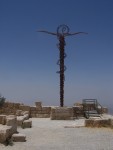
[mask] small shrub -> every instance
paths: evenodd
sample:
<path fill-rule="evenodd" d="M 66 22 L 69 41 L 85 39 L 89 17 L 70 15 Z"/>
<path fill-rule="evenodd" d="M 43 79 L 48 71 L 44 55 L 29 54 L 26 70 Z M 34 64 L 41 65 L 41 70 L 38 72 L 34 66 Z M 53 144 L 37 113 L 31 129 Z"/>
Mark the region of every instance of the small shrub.
<path fill-rule="evenodd" d="M 5 102 L 5 98 L 0 95 L 0 107 L 2 107 Z"/>

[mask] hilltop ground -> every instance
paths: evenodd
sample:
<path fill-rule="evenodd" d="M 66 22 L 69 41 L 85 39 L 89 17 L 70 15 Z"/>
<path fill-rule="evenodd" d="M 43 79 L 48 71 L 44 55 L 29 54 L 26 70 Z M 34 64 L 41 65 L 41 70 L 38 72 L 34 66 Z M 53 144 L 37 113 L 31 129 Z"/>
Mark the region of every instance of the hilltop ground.
<path fill-rule="evenodd" d="M 69 128 L 65 128 L 65 126 L 73 126 L 81 119 L 77 120 L 68 121 L 58 120 L 50 120 L 49 118 L 45 119 L 39 118 L 32 118 L 33 124 L 32 128 L 22 129 L 23 128 L 18 128 L 18 131 L 26 135 L 26 142 L 14 142 L 14 145 L 12 146 L 5 146 L 1 144 L 0 146 L 0 150 L 46 150 L 113 150 L 113 129 L 105 128 L 89 128 L 83 127 Z M 81 120 L 81 127 L 83 124 L 83 120 Z"/>

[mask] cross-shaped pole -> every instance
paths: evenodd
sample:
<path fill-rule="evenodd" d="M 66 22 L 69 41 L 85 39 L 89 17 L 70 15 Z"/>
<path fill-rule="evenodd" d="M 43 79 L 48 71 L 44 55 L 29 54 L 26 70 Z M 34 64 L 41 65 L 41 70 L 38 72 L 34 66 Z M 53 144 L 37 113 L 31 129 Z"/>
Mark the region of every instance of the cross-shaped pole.
<path fill-rule="evenodd" d="M 88 34 L 84 32 L 69 33 L 69 29 L 70 30 L 68 26 L 64 24 L 62 25 L 61 25 L 57 27 L 57 31 L 56 33 L 50 32 L 43 30 L 38 31 L 38 32 L 42 32 L 53 35 L 57 36 L 57 37 L 59 41 L 59 46 L 58 44 L 59 52 L 59 59 L 57 63 L 60 67 L 60 71 L 58 71 L 56 72 L 60 74 L 60 106 L 63 107 L 64 105 L 64 79 L 65 81 L 64 71 L 66 70 L 66 66 L 64 64 L 64 60 L 66 56 L 65 49 L 64 50 L 65 44 L 65 38 L 66 36 L 70 36 L 79 34 L 83 33 L 84 34 Z"/>

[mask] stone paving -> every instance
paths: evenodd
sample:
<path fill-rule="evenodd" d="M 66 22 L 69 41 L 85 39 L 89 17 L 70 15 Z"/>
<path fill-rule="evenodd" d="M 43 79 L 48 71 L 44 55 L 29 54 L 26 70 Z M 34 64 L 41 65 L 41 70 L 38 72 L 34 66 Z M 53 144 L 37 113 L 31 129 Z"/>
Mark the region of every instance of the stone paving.
<path fill-rule="evenodd" d="M 47 150 L 113 150 L 113 129 L 107 128 L 89 128 L 83 127 L 84 123 L 84 119 L 66 120 L 51 120 L 48 118 L 32 118 L 32 128 L 25 128 L 27 129 L 18 128 L 18 131 L 21 133 L 26 135 L 26 142 L 14 142 L 14 145 L 12 146 L 5 146 L 1 144 L 0 145 L 0 150 Z M 64 128 L 67 126 L 76 126 L 73 128 Z M 81 124 L 81 128 L 80 126 Z"/>

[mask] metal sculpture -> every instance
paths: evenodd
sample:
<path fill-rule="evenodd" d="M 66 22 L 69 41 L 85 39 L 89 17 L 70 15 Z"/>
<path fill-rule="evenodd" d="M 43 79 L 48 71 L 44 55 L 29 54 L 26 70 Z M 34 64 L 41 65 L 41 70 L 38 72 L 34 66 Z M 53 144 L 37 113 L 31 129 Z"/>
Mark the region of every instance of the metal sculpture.
<path fill-rule="evenodd" d="M 57 61 L 57 65 L 59 65 L 60 69 L 61 70 L 56 72 L 60 74 L 60 106 L 63 107 L 64 105 L 64 79 L 65 81 L 64 71 L 66 70 L 66 66 L 64 64 L 64 59 L 65 59 L 67 55 L 66 56 L 65 50 L 64 48 L 66 44 L 65 42 L 65 38 L 66 36 L 70 36 L 83 33 L 84 34 L 88 34 L 84 32 L 69 33 L 70 30 L 68 26 L 64 24 L 59 26 L 58 25 L 57 31 L 56 33 L 50 32 L 43 30 L 38 31 L 38 32 L 42 32 L 53 35 L 57 36 L 58 40 L 59 40 L 59 44 L 57 45 L 59 50 L 59 60 Z"/>

